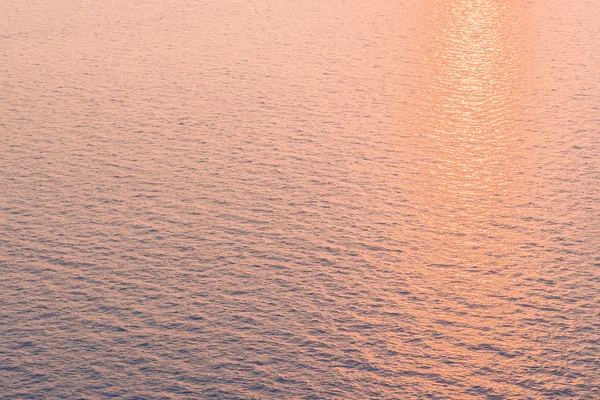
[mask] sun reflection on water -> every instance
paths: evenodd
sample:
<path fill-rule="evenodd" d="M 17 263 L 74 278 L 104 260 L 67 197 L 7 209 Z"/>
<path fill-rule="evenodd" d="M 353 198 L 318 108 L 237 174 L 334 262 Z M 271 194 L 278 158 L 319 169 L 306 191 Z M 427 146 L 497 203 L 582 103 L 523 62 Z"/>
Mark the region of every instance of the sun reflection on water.
<path fill-rule="evenodd" d="M 463 1 L 429 1 L 425 7 L 428 29 L 422 45 L 423 57 L 422 73 L 418 95 L 421 110 L 417 132 L 423 169 L 419 171 L 419 195 L 426 206 L 420 217 L 425 226 L 432 232 L 428 241 L 435 251 L 423 252 L 430 255 L 427 264 L 444 265 L 470 265 L 487 266 L 510 261 L 505 255 L 510 252 L 510 244 L 519 232 L 512 232 L 501 222 L 508 216 L 515 218 L 526 193 L 525 169 L 528 138 L 525 97 L 529 86 L 527 77 L 528 55 L 524 18 L 518 2 L 501 2 L 493 0 Z"/>

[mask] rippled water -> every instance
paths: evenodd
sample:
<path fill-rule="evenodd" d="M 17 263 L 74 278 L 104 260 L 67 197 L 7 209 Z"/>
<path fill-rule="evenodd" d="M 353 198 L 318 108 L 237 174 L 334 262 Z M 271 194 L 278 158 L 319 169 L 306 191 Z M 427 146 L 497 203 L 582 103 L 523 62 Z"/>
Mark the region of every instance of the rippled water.
<path fill-rule="evenodd" d="M 450 398 L 563 398 L 600 399 L 600 3 L 595 1 L 405 0 L 395 1 L 155 0 L 131 1 L 3 0 L 0 8 L 0 392 L 2 398 Z"/>

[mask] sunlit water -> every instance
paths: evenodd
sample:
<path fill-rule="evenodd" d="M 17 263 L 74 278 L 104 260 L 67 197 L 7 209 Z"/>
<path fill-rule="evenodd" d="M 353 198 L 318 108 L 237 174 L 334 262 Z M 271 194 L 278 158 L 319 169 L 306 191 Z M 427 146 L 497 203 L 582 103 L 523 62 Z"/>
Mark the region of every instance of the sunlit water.
<path fill-rule="evenodd" d="M 0 12 L 0 398 L 397 398 L 510 399 L 523 398 L 600 399 L 600 2 L 557 0 L 244 1 L 142 0 L 124 1 L 2 0 Z"/>

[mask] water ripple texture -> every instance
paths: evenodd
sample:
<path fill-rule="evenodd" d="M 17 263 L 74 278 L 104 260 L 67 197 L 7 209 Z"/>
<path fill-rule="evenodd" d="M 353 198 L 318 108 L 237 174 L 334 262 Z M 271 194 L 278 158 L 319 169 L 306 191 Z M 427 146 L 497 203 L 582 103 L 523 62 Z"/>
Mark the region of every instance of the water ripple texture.
<path fill-rule="evenodd" d="M 3 0 L 0 5 L 0 392 L 0 398 L 255 399 L 600 399 L 600 3 L 595 1 L 447 0 L 298 1 L 284 0 L 133 0 L 129 1 Z"/>

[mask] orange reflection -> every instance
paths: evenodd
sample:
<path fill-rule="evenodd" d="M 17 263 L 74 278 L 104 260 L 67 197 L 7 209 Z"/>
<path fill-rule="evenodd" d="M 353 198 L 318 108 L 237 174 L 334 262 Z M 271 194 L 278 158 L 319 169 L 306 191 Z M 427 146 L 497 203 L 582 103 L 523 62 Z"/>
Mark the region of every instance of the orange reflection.
<path fill-rule="evenodd" d="M 425 209 L 421 214 L 421 222 L 426 228 L 424 242 L 432 247 L 421 253 L 430 255 L 426 263 L 432 265 L 490 266 L 510 262 L 511 244 L 519 233 L 512 232 L 507 225 L 520 215 L 519 206 L 526 191 L 523 175 L 526 159 L 527 136 L 525 96 L 529 87 L 527 69 L 528 48 L 522 4 L 516 1 L 479 0 L 471 1 L 460 0 L 446 1 L 431 0 L 425 7 L 427 32 L 424 37 L 422 75 L 417 95 L 420 111 L 417 145 L 421 156 L 419 175 L 418 195 Z"/>

